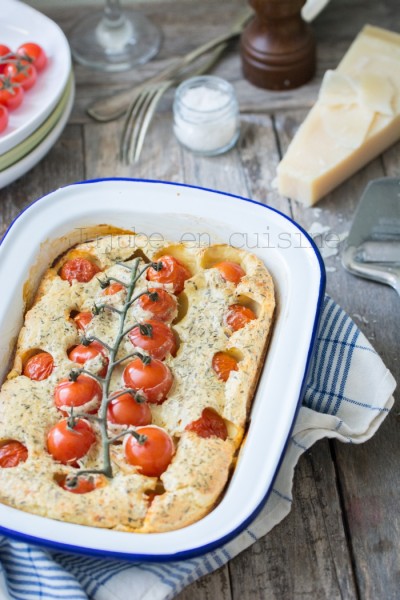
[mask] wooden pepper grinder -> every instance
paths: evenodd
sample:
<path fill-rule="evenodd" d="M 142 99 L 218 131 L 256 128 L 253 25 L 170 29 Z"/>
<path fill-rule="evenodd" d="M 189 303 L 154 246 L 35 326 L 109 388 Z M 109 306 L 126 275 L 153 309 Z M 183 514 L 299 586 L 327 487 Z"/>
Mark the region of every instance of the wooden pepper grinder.
<path fill-rule="evenodd" d="M 242 33 L 240 49 L 244 76 L 252 83 L 259 87 L 274 90 L 282 90 L 296 88 L 308 82 L 313 76 L 315 72 L 316 61 L 315 42 L 311 28 L 306 24 L 301 15 L 301 10 L 306 0 L 248 0 L 256 14 Z"/>

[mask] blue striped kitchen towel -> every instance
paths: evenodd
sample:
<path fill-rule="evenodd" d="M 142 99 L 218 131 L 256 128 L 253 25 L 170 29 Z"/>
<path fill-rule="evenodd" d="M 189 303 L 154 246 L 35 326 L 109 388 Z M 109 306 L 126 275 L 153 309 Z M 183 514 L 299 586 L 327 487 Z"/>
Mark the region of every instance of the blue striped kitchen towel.
<path fill-rule="evenodd" d="M 317 341 L 303 401 L 287 451 L 272 492 L 264 508 L 255 521 L 244 532 L 221 548 L 201 557 L 180 562 L 156 564 L 111 561 L 46 551 L 23 543 L 0 537 L 0 598 L 6 600 L 52 599 L 75 600 L 127 600 L 165 600 L 173 598 L 183 588 L 198 578 L 217 569 L 268 532 L 289 513 L 291 506 L 291 492 L 294 469 L 301 454 L 320 438 L 329 437 L 346 442 L 361 443 L 373 435 L 393 405 L 394 379 L 365 337 L 340 307 L 326 296 Z"/>

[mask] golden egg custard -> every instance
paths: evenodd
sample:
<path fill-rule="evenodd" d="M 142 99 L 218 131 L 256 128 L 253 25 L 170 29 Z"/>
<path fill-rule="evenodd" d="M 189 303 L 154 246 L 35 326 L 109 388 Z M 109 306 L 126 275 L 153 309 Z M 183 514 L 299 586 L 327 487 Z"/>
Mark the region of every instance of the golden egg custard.
<path fill-rule="evenodd" d="M 202 518 L 217 504 L 230 476 L 243 438 L 250 406 L 265 356 L 275 306 L 273 280 L 264 264 L 253 254 L 224 245 L 193 248 L 193 244 L 149 241 L 134 234 L 104 236 L 70 249 L 45 273 L 19 336 L 13 368 L 0 391 L 0 502 L 19 509 L 58 520 L 118 530 L 150 533 L 180 529 Z"/>

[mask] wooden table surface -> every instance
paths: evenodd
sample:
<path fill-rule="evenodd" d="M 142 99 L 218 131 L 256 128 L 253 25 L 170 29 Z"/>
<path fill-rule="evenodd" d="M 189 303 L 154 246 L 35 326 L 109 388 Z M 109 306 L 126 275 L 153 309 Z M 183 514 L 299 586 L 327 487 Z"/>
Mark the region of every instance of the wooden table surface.
<path fill-rule="evenodd" d="M 273 186 L 277 164 L 298 126 L 316 97 L 322 75 L 327 68 L 334 68 L 365 22 L 400 31 L 400 12 L 398 0 L 333 0 L 313 24 L 318 44 L 318 73 L 310 84 L 292 92 L 274 93 L 255 89 L 242 78 L 237 45 L 232 46 L 214 72 L 230 80 L 236 88 L 242 111 L 242 135 L 236 148 L 222 157 L 198 158 L 183 150 L 175 140 L 171 128 L 171 93 L 165 100 L 151 128 L 140 163 L 132 168 L 118 162 L 118 144 L 121 122 L 99 125 L 86 116 L 85 107 L 94 98 L 128 86 L 157 71 L 173 57 L 224 31 L 243 3 L 238 0 L 206 1 L 191 4 L 172 2 L 142 4 L 141 8 L 162 27 L 165 36 L 162 51 L 154 62 L 133 72 L 111 76 L 76 67 L 77 95 L 73 114 L 61 138 L 43 161 L 28 174 L 0 192 L 0 235 L 9 223 L 29 202 L 61 186 L 78 180 L 114 176 L 144 177 L 196 184 L 250 197 L 279 209 L 307 228 L 317 222 L 342 238 L 346 234 L 362 191 L 369 180 L 386 175 L 400 176 L 400 142 L 351 178 L 312 209 L 306 209 L 279 196 Z M 180 600 L 278 599 L 330 600 L 337 599 L 387 600 L 400 598 L 400 517 L 399 502 L 400 478 L 399 407 L 397 403 L 374 438 L 359 446 L 322 440 L 302 457 L 296 470 L 293 507 L 290 515 L 269 534 L 218 571 L 193 584 L 179 595 Z M 398 380 L 400 375 L 399 354 L 399 299 L 393 290 L 385 286 L 358 279 L 346 273 L 340 263 L 338 243 L 337 253 L 326 259 L 328 293 L 339 302 L 366 335 Z M 67 32 L 73 22 L 86 8 L 68 8 L 65 1 L 64 6 L 51 8 L 46 12 Z"/>

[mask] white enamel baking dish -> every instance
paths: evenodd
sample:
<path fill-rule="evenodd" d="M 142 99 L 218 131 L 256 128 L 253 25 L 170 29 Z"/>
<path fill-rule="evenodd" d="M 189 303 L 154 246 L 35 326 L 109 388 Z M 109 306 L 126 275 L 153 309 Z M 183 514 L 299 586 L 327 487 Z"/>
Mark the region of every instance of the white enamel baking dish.
<path fill-rule="evenodd" d="M 322 260 L 312 241 L 300 227 L 277 211 L 246 199 L 206 189 L 155 181 L 107 179 L 66 186 L 34 202 L 11 225 L 0 246 L 0 280 L 4 282 L 0 299 L 0 376 L 4 378 L 17 334 L 22 324 L 27 286 L 34 290 L 45 270 L 60 253 L 89 236 L 89 227 L 106 224 L 147 234 L 160 234 L 169 240 L 208 240 L 212 243 L 224 242 L 253 251 L 263 260 L 273 276 L 277 294 L 277 312 L 272 338 L 253 404 L 248 434 L 236 469 L 222 500 L 212 512 L 200 521 L 181 530 L 158 534 L 139 534 L 119 532 L 55 521 L 34 515 L 0 504 L 0 533 L 63 550 L 125 559 L 153 561 L 192 557 L 216 547 L 234 536 L 255 518 L 267 499 L 280 464 L 299 404 L 314 340 L 323 298 L 325 278 Z"/>

